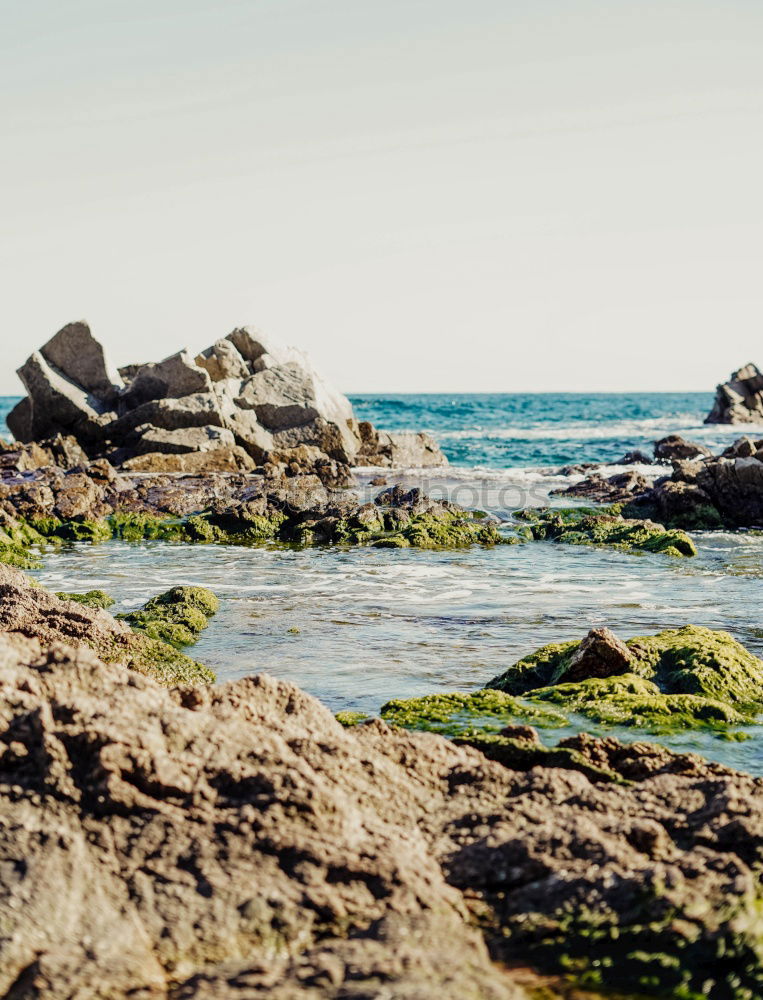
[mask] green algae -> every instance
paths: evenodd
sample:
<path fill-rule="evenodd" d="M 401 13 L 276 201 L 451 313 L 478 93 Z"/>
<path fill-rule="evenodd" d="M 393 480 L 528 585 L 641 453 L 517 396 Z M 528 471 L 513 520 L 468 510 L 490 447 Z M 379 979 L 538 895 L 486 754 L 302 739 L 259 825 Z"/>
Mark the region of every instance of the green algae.
<path fill-rule="evenodd" d="M 106 609 L 115 603 L 114 599 L 104 591 L 96 589 L 81 593 L 56 592 L 55 596 L 61 599 L 75 602 L 89 607 Z"/>
<path fill-rule="evenodd" d="M 384 721 L 404 728 L 428 731 L 450 736 L 459 736 L 500 731 L 504 726 L 518 722 L 545 727 L 558 727 L 567 725 L 566 717 L 552 709 L 527 704 L 501 691 L 483 689 L 470 693 L 448 693 L 428 695 L 416 698 L 391 700 L 382 706 L 380 714 Z"/>
<path fill-rule="evenodd" d="M 674 528 L 668 528 L 649 520 L 623 518 L 620 504 L 606 508 L 596 509 L 584 507 L 570 508 L 529 508 L 516 512 L 515 517 L 526 523 L 516 528 L 520 537 L 530 540 L 549 540 L 564 544 L 585 545 L 602 545 L 629 552 L 646 552 L 657 553 L 678 557 L 690 557 L 697 554 L 696 545 L 685 532 Z"/>
<path fill-rule="evenodd" d="M 200 662 L 194 660 L 171 644 L 138 631 L 134 631 L 123 638 L 114 636 L 106 640 L 90 641 L 86 642 L 104 662 L 124 664 L 137 672 L 147 676 L 166 686 L 185 684 L 195 686 L 215 683 L 216 677 L 214 672 Z"/>
<path fill-rule="evenodd" d="M 21 520 L 2 515 L 0 522 L 0 562 L 21 569 L 36 569 L 41 567 L 42 563 L 38 555 L 29 551 L 30 547 L 43 545 L 45 541 L 44 537 L 29 524 Z"/>
<path fill-rule="evenodd" d="M 117 615 L 118 619 L 124 620 L 134 631 L 142 633 L 149 638 L 167 643 L 176 648 L 192 644 L 209 623 L 209 619 L 218 611 L 219 603 L 213 592 L 201 587 L 178 586 L 150 600 L 139 610 Z"/>
<path fill-rule="evenodd" d="M 369 716 L 365 713 L 359 711 L 343 710 L 335 714 L 336 721 L 346 728 L 351 728 L 360 724 L 368 720 Z"/>

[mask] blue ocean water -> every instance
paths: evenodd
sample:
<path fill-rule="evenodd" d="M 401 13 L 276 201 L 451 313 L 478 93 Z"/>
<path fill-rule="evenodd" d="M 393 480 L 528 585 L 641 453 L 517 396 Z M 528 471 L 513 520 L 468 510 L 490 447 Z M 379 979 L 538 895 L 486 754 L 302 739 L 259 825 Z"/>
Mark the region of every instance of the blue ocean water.
<path fill-rule="evenodd" d="M 712 393 L 564 393 L 560 394 L 410 394 L 356 395 L 351 397 L 358 419 L 369 420 L 383 430 L 427 430 L 433 434 L 454 466 L 491 469 L 554 466 L 585 461 L 615 463 L 626 451 L 637 448 L 650 452 L 653 441 L 675 431 L 714 448 L 724 448 L 732 436 L 739 436 L 739 429 L 705 426 L 702 422 L 712 403 Z M 13 397 L 0 397 L 0 434 L 6 432 L 5 417 L 17 400 Z"/>
<path fill-rule="evenodd" d="M 384 430 L 428 430 L 436 438 L 453 465 L 494 469 L 561 465 L 585 461 L 616 463 L 628 450 L 639 448 L 650 453 L 653 441 L 675 431 L 715 447 L 726 447 L 731 429 L 703 426 L 703 420 L 712 405 L 713 393 L 633 393 L 563 394 L 448 394 L 360 395 L 350 397 L 359 419 L 368 420 Z"/>

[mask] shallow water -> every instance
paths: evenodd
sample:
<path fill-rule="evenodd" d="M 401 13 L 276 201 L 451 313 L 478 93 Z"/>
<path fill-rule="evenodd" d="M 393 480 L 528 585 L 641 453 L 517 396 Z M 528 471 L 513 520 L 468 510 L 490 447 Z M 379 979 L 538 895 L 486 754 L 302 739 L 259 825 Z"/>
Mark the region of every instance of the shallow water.
<path fill-rule="evenodd" d="M 608 625 L 624 638 L 691 623 L 726 629 L 758 655 L 763 657 L 763 626 L 760 597 L 763 572 L 763 535 L 714 532 L 698 536 L 700 556 L 688 559 L 541 543 L 449 552 L 384 549 L 296 549 L 164 544 L 156 542 L 74 545 L 47 557 L 40 579 L 49 588 L 76 590 L 103 587 L 119 601 L 115 610 L 133 608 L 161 590 L 180 583 L 206 585 L 221 597 L 221 610 L 192 652 L 214 669 L 222 681 L 262 670 L 300 685 L 335 710 L 350 708 L 375 713 L 388 698 L 480 687 L 521 656 L 546 643 L 581 637 L 590 627 Z M 763 727 L 754 727 L 755 740 L 739 744 L 708 735 L 685 734 L 662 741 L 671 745 L 701 750 L 716 759 L 763 775 Z M 644 738 L 642 733 L 626 730 L 618 734 L 630 739 Z"/>

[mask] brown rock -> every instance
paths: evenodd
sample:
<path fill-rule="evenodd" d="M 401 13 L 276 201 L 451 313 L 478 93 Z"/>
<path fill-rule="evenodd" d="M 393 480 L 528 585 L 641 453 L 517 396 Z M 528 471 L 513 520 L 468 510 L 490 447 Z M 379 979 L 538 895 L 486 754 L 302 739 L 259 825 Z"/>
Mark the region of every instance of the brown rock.
<path fill-rule="evenodd" d="M 753 363 L 748 365 L 731 374 L 730 380 L 717 386 L 714 406 L 704 422 L 725 424 L 748 423 L 763 423 L 763 375 Z"/>
<path fill-rule="evenodd" d="M 562 676 L 554 682 L 575 682 L 591 678 L 603 678 L 625 673 L 629 670 L 634 658 L 625 643 L 621 640 L 608 628 L 591 629 L 573 655 Z"/>

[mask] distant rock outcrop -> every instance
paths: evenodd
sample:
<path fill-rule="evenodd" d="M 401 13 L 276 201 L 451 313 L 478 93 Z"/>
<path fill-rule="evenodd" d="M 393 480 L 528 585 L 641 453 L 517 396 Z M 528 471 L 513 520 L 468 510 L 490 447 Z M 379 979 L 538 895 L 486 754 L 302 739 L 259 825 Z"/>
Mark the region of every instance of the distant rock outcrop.
<path fill-rule="evenodd" d="M 716 396 L 712 410 L 706 418 L 704 423 L 727 424 L 750 423 L 763 423 L 763 375 L 755 364 L 750 363 L 732 374 L 729 380 L 716 388 Z"/>
<path fill-rule="evenodd" d="M 8 414 L 7 423 L 18 443 L 40 442 L 61 436 L 73 438 L 89 457 L 106 457 L 115 464 L 150 471 L 248 470 L 268 463 L 298 464 L 305 473 L 329 462 L 346 468 L 354 464 L 396 466 L 444 465 L 448 461 L 428 435 L 382 433 L 356 420 L 350 401 L 325 381 L 302 351 L 282 344 L 252 327 L 238 328 L 195 357 L 184 349 L 158 362 L 127 366 L 115 372 L 85 321 L 66 325 L 18 370 L 28 395 Z M 333 478 L 338 484 L 343 476 L 337 471 Z"/>

